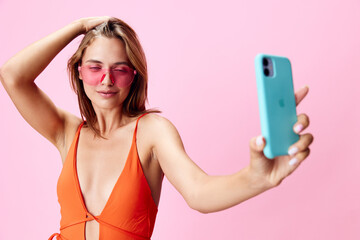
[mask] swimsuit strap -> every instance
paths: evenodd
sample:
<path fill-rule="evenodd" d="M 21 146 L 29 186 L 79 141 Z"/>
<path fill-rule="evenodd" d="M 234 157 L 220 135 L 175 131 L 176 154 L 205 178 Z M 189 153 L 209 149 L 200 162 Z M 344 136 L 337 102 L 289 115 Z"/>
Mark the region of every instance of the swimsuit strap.
<path fill-rule="evenodd" d="M 136 122 L 136 124 L 134 132 L 134 136 L 136 136 L 137 129 L 138 123 L 140 119 L 141 118 L 150 112 L 145 112 L 147 113 L 143 113 L 140 117 L 139 116 Z M 80 131 L 82 127 L 86 122 L 87 121 L 83 121 L 79 126 L 77 130 L 77 134 L 76 132 L 77 137 L 79 136 L 80 132 Z"/>
<path fill-rule="evenodd" d="M 82 127 L 86 122 L 87 121 L 83 121 L 79 126 L 77 130 L 77 134 L 76 132 L 77 136 L 80 134 L 80 131 Z"/>
<path fill-rule="evenodd" d="M 149 113 L 150 112 L 147 112 L 143 114 L 139 117 L 138 118 L 136 122 L 136 124 L 134 132 L 134 139 L 136 137 L 137 127 L 138 127 L 138 123 L 140 119 L 141 118 L 145 115 Z"/>

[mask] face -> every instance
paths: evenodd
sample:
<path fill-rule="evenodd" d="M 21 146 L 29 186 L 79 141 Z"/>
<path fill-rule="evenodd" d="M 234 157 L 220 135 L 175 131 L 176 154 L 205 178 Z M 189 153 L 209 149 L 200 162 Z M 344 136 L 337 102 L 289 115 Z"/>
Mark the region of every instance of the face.
<path fill-rule="evenodd" d="M 124 44 L 121 40 L 116 38 L 96 37 L 92 43 L 85 50 L 82 60 L 82 64 L 79 68 L 80 79 L 82 80 L 86 94 L 91 101 L 95 110 L 98 108 L 117 108 L 121 106 L 128 94 L 136 72 L 131 65 L 126 54 Z"/>

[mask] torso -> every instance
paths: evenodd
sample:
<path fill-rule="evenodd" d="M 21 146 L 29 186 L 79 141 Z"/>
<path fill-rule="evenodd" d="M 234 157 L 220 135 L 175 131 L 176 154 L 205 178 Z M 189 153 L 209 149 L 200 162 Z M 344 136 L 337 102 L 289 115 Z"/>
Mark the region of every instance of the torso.
<path fill-rule="evenodd" d="M 135 128 L 136 121 L 138 117 L 130 118 L 128 123 L 115 131 L 106 139 L 102 139 L 98 137 L 94 138 L 94 134 L 89 128 L 83 127 L 80 132 L 77 151 L 77 170 L 81 191 L 88 211 L 95 216 L 100 215 L 124 167 L 131 145 Z M 151 190 L 154 201 L 158 205 L 159 201 L 163 176 L 163 173 L 157 160 L 153 153 L 151 143 L 151 136 L 148 137 L 146 129 L 149 127 L 146 120 L 152 114 L 148 114 L 140 119 L 138 126 L 136 137 L 136 146 L 144 174 Z M 93 220 L 86 223 L 86 240 L 99 240 L 99 223 Z M 65 158 L 79 124 L 74 124 L 74 127 L 69 128 L 70 133 L 66 134 L 66 140 L 65 149 L 61 153 L 64 165 Z"/>

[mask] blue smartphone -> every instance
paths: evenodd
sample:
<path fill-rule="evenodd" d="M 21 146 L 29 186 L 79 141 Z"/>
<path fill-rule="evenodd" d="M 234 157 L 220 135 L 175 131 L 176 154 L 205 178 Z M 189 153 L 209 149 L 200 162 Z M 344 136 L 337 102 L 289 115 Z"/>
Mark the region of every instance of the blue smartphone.
<path fill-rule="evenodd" d="M 277 156 L 286 155 L 288 154 L 288 148 L 297 141 L 299 140 L 299 135 L 294 132 L 293 127 L 297 120 L 296 105 L 293 84 L 291 65 L 289 59 L 285 57 L 263 54 L 258 54 L 255 59 L 256 80 L 257 84 L 258 99 L 260 116 L 261 130 L 262 136 L 266 139 L 266 144 L 264 150 L 264 154 L 267 158 L 272 159 Z"/>

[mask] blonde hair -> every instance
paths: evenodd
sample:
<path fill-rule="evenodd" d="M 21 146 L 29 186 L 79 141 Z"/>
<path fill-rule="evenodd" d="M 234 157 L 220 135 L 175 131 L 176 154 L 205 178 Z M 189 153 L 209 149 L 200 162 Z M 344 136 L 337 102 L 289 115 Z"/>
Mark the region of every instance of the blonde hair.
<path fill-rule="evenodd" d="M 130 26 L 120 19 L 112 18 L 108 21 L 87 32 L 81 42 L 77 50 L 68 61 L 68 70 L 72 88 L 77 95 L 81 116 L 83 120 L 90 129 L 94 131 L 96 135 L 102 137 L 99 131 L 95 126 L 97 120 L 95 111 L 90 100 L 87 96 L 84 89 L 83 83 L 79 78 L 79 74 L 78 67 L 81 66 L 82 57 L 87 47 L 93 42 L 95 38 L 101 36 L 111 38 L 119 38 L 124 44 L 126 53 L 129 60 L 133 67 L 136 69 L 137 73 L 131 86 L 127 98 L 124 100 L 122 112 L 129 117 L 133 117 L 146 112 L 161 112 L 157 110 L 146 110 L 145 105 L 147 98 L 148 75 L 147 70 L 147 65 L 145 55 L 141 45 L 135 32 Z"/>

